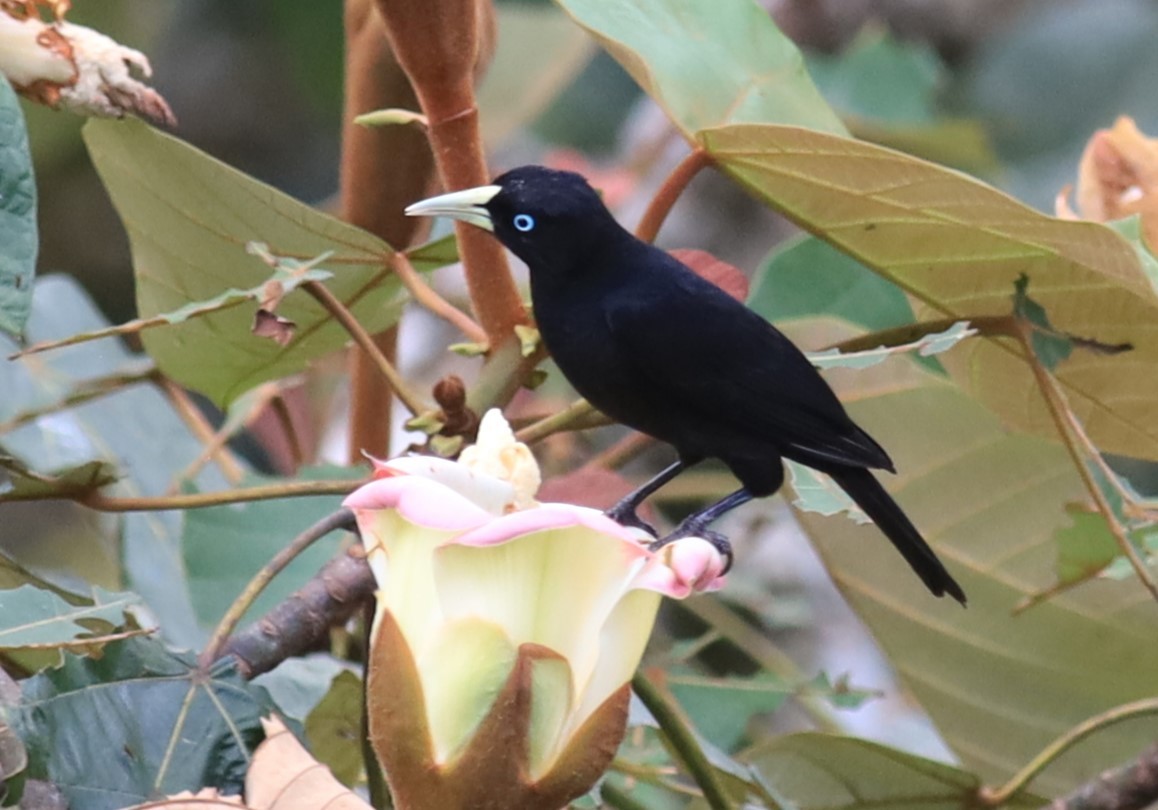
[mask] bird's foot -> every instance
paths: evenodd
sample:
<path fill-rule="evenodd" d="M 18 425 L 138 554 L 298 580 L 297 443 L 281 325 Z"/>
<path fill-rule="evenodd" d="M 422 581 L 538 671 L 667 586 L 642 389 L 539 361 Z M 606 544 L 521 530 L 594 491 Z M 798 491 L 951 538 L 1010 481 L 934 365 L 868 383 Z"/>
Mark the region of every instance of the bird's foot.
<path fill-rule="evenodd" d="M 670 534 L 653 542 L 649 547 L 650 551 L 655 552 L 674 541 L 688 537 L 699 537 L 710 543 L 725 559 L 725 564 L 721 576 L 730 570 L 735 560 L 730 542 L 725 535 L 694 524 L 690 525 L 681 524 Z"/>
<path fill-rule="evenodd" d="M 605 512 L 604 515 L 622 526 L 636 528 L 643 530 L 654 538 L 659 536 L 657 530 L 637 515 L 634 506 L 621 502 Z"/>

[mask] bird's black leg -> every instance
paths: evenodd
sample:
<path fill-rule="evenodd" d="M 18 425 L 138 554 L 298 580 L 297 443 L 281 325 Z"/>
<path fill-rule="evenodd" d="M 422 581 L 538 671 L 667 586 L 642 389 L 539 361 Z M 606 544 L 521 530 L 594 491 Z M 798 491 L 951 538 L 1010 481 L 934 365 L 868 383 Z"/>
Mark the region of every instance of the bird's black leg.
<path fill-rule="evenodd" d="M 637 489 L 627 495 L 604 513 L 621 525 L 643 529 L 654 537 L 659 537 L 654 528 L 637 516 L 636 510 L 644 500 L 695 462 L 686 462 L 681 459 L 673 463 Z"/>
<path fill-rule="evenodd" d="M 731 568 L 733 557 L 730 543 L 725 536 L 720 533 L 709 530 L 707 526 L 727 512 L 753 499 L 754 495 L 746 488 L 740 488 L 719 501 L 685 518 L 673 532 L 651 544 L 650 550 L 655 551 L 676 540 L 686 537 L 701 537 L 708 541 L 727 558 L 724 574 Z"/>

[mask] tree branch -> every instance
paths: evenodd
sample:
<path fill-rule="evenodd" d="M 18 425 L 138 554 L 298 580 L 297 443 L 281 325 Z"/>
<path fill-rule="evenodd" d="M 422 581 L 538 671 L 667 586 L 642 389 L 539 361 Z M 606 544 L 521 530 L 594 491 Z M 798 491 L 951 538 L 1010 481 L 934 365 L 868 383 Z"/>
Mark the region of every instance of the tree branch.
<path fill-rule="evenodd" d="M 1107 771 L 1065 796 L 1057 799 L 1048 806 L 1049 810 L 1141 810 L 1158 801 L 1158 742 L 1147 747 L 1135 761 Z"/>

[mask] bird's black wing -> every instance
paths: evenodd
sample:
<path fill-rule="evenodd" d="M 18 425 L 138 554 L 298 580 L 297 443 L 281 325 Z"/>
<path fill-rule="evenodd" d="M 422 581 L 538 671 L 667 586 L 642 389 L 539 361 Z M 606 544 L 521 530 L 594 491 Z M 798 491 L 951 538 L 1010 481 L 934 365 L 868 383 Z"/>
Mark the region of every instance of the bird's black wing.
<path fill-rule="evenodd" d="M 802 461 L 892 469 L 886 452 L 849 419 L 838 399 L 803 353 L 762 317 L 683 266 L 667 266 L 661 278 L 639 285 L 632 295 L 619 295 L 607 306 L 606 319 L 616 347 L 661 400 L 695 412 L 707 423 L 726 423 L 739 433 L 777 444 L 784 454 Z"/>

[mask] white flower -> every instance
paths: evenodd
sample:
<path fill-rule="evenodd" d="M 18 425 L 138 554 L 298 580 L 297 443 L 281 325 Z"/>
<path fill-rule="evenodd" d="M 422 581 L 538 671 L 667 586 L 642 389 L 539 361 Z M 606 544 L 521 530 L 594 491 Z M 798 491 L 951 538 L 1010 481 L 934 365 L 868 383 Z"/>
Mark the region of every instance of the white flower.
<path fill-rule="evenodd" d="M 590 789 L 610 762 L 625 731 L 631 678 L 643 653 L 662 596 L 683 597 L 720 586 L 724 560 L 710 544 L 698 538 L 683 539 L 654 554 L 641 544 L 639 532 L 619 526 L 596 510 L 564 504 L 544 504 L 509 512 L 516 495 L 510 482 L 444 459 L 410 458 L 378 464 L 380 477 L 347 497 L 346 505 L 354 511 L 379 589 L 368 675 L 370 733 L 399 808 L 453 810 L 466 807 L 557 808 Z M 506 468 L 516 479 L 527 479 L 526 458 L 518 451 L 519 463 Z M 480 451 L 494 457 L 500 446 Z M 492 438 L 503 434 L 492 424 Z"/>

